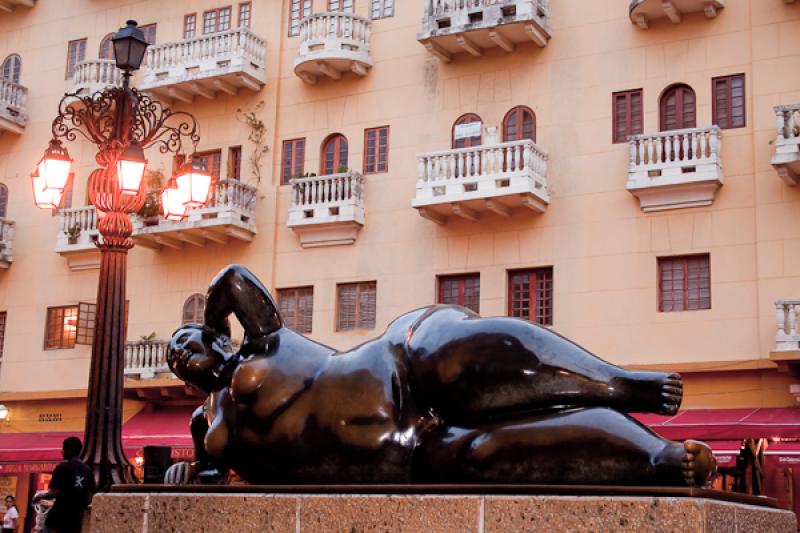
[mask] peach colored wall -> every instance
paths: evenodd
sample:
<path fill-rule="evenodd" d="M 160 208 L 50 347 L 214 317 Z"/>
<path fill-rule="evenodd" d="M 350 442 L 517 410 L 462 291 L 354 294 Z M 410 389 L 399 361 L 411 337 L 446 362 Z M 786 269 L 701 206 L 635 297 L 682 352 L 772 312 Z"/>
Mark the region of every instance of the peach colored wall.
<path fill-rule="evenodd" d="M 800 102 L 800 5 L 786 5 L 780 0 L 732 0 L 713 21 L 694 13 L 675 26 L 663 18 L 642 31 L 627 19 L 628 0 L 551 0 L 552 39 L 544 49 L 526 43 L 510 53 L 490 48 L 481 59 L 462 54 L 444 65 L 415 40 L 423 13 L 422 0 L 397 1 L 395 17 L 374 21 L 370 52 L 376 64 L 364 79 L 348 74 L 339 81 L 323 79 L 313 86 L 304 83 L 291 71 L 300 38 L 287 36 L 288 0 L 254 1 L 252 30 L 267 41 L 267 82 L 263 90 L 174 106 L 194 112 L 201 124 L 202 149 L 242 145 L 249 154 L 246 128 L 235 120 L 235 110 L 266 102 L 259 115 L 268 127 L 269 145 L 257 208 L 258 235 L 253 242 L 159 251 L 134 248 L 129 260 L 130 339 L 153 331 L 165 338 L 179 322 L 181 303 L 192 293 L 202 291 L 215 272 L 230 261 L 246 264 L 272 288 L 314 285 L 313 338 L 344 348 L 378 332 L 334 333 L 336 283 L 377 280 L 379 330 L 398 314 L 435 301 L 437 274 L 480 272 L 482 314 L 506 314 L 506 270 L 521 267 L 554 266 L 554 328 L 615 363 L 630 364 L 765 359 L 774 345 L 774 299 L 800 295 L 800 192 L 781 182 L 769 163 L 775 134 L 773 104 Z M 10 189 L 9 217 L 17 221 L 13 266 L 0 274 L 0 308 L 9 311 L 0 390 L 68 389 L 85 387 L 89 349 L 42 351 L 46 306 L 94 300 L 97 270 L 74 274 L 54 251 L 58 220 L 32 206 L 28 173 L 44 149 L 59 95 L 71 85 L 63 80 L 67 40 L 88 36 L 87 57 L 93 57 L 103 36 L 129 18 L 158 23 L 157 43 L 179 40 L 183 15 L 231 2 L 80 0 L 60 2 L 40 0 L 34 8 L 0 15 L 0 56 L 17 51 L 23 58 L 22 83 L 29 87 L 29 123 L 22 136 L 5 133 L 0 138 L 0 176 Z M 697 126 L 711 124 L 711 77 L 745 73 L 747 127 L 722 132 L 722 159 L 726 181 L 712 206 L 645 214 L 627 189 L 628 145 L 611 143 L 611 93 L 617 90 L 644 89 L 645 133 L 658 130 L 658 96 L 665 87 L 678 81 L 690 84 L 697 93 Z M 488 126 L 499 125 L 507 109 L 527 104 L 537 115 L 537 143 L 549 153 L 548 181 L 552 200 L 543 216 L 517 210 L 508 219 L 485 213 L 479 223 L 452 218 L 442 227 L 420 217 L 410 204 L 415 188 L 418 153 L 449 148 L 452 122 L 464 112 L 477 112 Z M 319 172 L 319 145 L 328 134 L 341 131 L 350 141 L 350 167 L 361 171 L 364 127 L 391 126 L 389 172 L 366 177 L 366 223 L 354 245 L 302 250 L 296 234 L 286 226 L 290 187 L 279 185 L 281 140 L 307 137 L 305 171 Z M 711 254 L 712 310 L 678 313 L 657 313 L 656 257 L 698 252 Z M 91 146 L 69 145 L 83 179 L 93 167 Z M 356 0 L 358 12 L 366 13 L 366 0 Z M 85 193 L 77 187 L 74 206 Z"/>

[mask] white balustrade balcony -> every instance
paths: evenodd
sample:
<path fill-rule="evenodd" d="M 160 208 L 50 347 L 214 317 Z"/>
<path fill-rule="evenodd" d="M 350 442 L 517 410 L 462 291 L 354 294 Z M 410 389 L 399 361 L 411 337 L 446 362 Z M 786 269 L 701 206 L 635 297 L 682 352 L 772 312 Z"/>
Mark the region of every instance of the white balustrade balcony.
<path fill-rule="evenodd" d="M 418 180 L 412 206 L 419 210 L 420 215 L 440 224 L 445 224 L 448 216 L 452 214 L 474 221 L 480 217 L 481 212 L 489 211 L 501 216 L 510 216 L 512 209 L 521 205 L 539 213 L 544 212 L 549 201 L 547 186 L 547 152 L 530 140 L 522 140 L 428 153 L 418 155 Z"/>
<path fill-rule="evenodd" d="M 116 62 L 112 59 L 92 59 L 79 62 L 75 67 L 72 79 L 73 81 L 73 91 L 83 94 L 91 94 L 97 91 L 101 91 L 107 87 L 118 87 L 122 85 L 122 78 L 121 71 L 116 68 Z"/>
<path fill-rule="evenodd" d="M 98 268 L 100 263 L 100 253 L 96 246 L 101 240 L 97 226 L 98 218 L 96 210 L 92 205 L 79 207 L 62 209 L 58 210 L 59 228 L 56 243 L 56 252 L 66 258 L 69 266 L 72 270 L 77 271 Z"/>
<path fill-rule="evenodd" d="M 370 55 L 371 20 L 353 13 L 333 12 L 325 12 L 312 15 L 301 20 L 299 29 L 300 45 L 294 64 L 294 73 L 308 84 L 315 84 L 321 75 L 338 81 L 344 72 L 352 72 L 360 76 L 365 76 L 374 63 Z"/>
<path fill-rule="evenodd" d="M 351 172 L 312 177 L 295 178 L 291 180 L 291 204 L 289 209 L 287 225 L 297 233 L 302 247 L 314 247 L 349 244 L 354 243 L 365 221 L 364 210 L 364 178 L 359 172 Z"/>
<path fill-rule="evenodd" d="M 512 52 L 519 43 L 533 42 L 540 47 L 545 47 L 551 37 L 548 0 L 425 0 L 425 10 L 422 22 L 422 29 L 417 38 L 429 51 L 445 62 L 450 62 L 454 54 L 466 52 L 474 56 L 482 56 L 485 49 L 499 47 L 508 52 Z"/>
<path fill-rule="evenodd" d="M 16 7 L 20 6 L 25 7 L 34 7 L 36 0 L 2 0 L 0 3 L 0 12 L 11 12 L 15 11 Z"/>
<path fill-rule="evenodd" d="M 776 113 L 776 124 L 777 134 L 774 144 L 775 150 L 770 162 L 775 168 L 780 178 L 792 186 L 800 183 L 800 104 L 793 104 L 773 107 Z"/>
<path fill-rule="evenodd" d="M 13 242 L 15 226 L 15 222 L 4 217 L 0 217 L 0 269 L 8 269 L 13 260 Z"/>
<path fill-rule="evenodd" d="M 776 301 L 776 327 L 775 352 L 796 351 L 800 350 L 800 333 L 798 333 L 798 315 L 800 312 L 800 299 L 784 299 Z"/>
<path fill-rule="evenodd" d="M 167 374 L 174 377 L 167 365 L 166 357 L 169 341 L 159 340 L 140 340 L 138 341 L 127 341 L 125 351 L 125 360 L 124 373 L 126 377 L 136 377 L 140 379 L 148 379 L 153 378 L 158 374 Z"/>
<path fill-rule="evenodd" d="M 0 131 L 8 131 L 17 134 L 21 134 L 24 130 L 27 122 L 26 105 L 28 88 L 9 80 L 0 79 Z"/>
<path fill-rule="evenodd" d="M 646 212 L 680 208 L 703 206 L 712 204 L 716 191 L 724 182 L 720 153 L 720 132 L 717 126 L 694 128 L 631 136 L 629 141 L 630 159 L 628 178 L 626 188 L 639 199 L 642 210 Z"/>
<path fill-rule="evenodd" d="M 707 18 L 715 18 L 719 10 L 725 7 L 726 0 L 632 0 L 629 6 L 629 16 L 632 22 L 642 29 L 648 29 L 650 21 L 662 18 L 667 18 L 674 24 L 681 23 L 683 15 L 698 12 L 703 12 Z"/>
<path fill-rule="evenodd" d="M 230 238 L 250 242 L 256 233 L 255 214 L 256 188 L 234 179 L 223 179 L 216 183 L 207 207 L 190 210 L 186 218 L 179 222 L 169 221 L 159 217 L 151 221 L 145 220 L 138 217 L 134 218 L 134 232 L 133 237 L 137 245 L 158 249 L 165 246 L 171 248 L 181 248 L 185 245 L 203 246 L 210 242 L 225 244 Z"/>
<path fill-rule="evenodd" d="M 211 100 L 219 92 L 235 95 L 241 87 L 258 92 L 266 82 L 265 65 L 265 55 L 266 41 L 246 28 L 237 28 L 221 32 L 206 34 L 173 42 L 152 46 L 147 49 L 146 62 L 142 69 L 142 80 L 138 85 L 141 90 L 153 92 L 160 97 L 190 102 L 198 95 Z"/>

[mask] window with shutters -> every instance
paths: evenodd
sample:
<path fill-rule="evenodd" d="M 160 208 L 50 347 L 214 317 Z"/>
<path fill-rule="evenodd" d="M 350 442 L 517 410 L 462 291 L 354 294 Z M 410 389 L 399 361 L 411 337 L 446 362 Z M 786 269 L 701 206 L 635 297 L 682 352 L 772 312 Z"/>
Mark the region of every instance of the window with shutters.
<path fill-rule="evenodd" d="M 210 10 L 203 12 L 203 33 L 206 34 L 226 31 L 231 28 L 231 22 L 232 8 L 229 6 Z"/>
<path fill-rule="evenodd" d="M 92 345 L 95 331 L 96 313 L 97 307 L 95 303 L 81 302 L 78 306 L 77 328 L 75 344 L 80 345 Z"/>
<path fill-rule="evenodd" d="M 281 184 L 288 184 L 290 179 L 302 175 L 304 171 L 305 143 L 305 138 L 289 140 L 283 141 L 281 180 Z"/>
<path fill-rule="evenodd" d="M 17 54 L 11 54 L 4 59 L 2 66 L 2 78 L 5 80 L 12 81 L 16 83 L 20 83 L 21 65 L 21 57 Z"/>
<path fill-rule="evenodd" d="M 98 53 L 98 59 L 114 59 L 113 45 L 112 41 L 114 34 L 110 33 L 102 38 L 99 48 Z"/>
<path fill-rule="evenodd" d="M 746 123 L 745 108 L 745 89 L 744 85 L 745 79 L 744 74 L 712 78 L 712 116 L 713 124 L 717 125 L 722 129 L 727 129 L 745 127 Z"/>
<path fill-rule="evenodd" d="M 350 13 L 354 12 L 354 0 L 328 0 L 328 12 L 346 12 Z"/>
<path fill-rule="evenodd" d="M 453 128 L 452 145 L 453 149 L 477 146 L 482 145 L 482 120 L 477 114 L 471 113 L 467 113 L 458 118 L 455 122 Z M 469 124 L 474 124 L 479 123 L 474 129 L 477 131 L 464 133 L 460 127 Z M 474 135 L 468 136 L 471 133 L 475 133 Z"/>
<path fill-rule="evenodd" d="M 379 173 L 388 171 L 389 126 L 384 127 L 365 129 L 364 154 L 363 168 L 365 173 Z"/>
<path fill-rule="evenodd" d="M 3 310 L 0 314 L 0 368 L 2 364 L 3 354 L 4 340 L 6 327 L 7 317 L 7 312 Z"/>
<path fill-rule="evenodd" d="M 289 36 L 299 35 L 300 21 L 305 18 L 311 15 L 312 4 L 312 0 L 290 0 L 290 6 Z"/>
<path fill-rule="evenodd" d="M 47 350 L 56 349 L 64 349 L 75 348 L 78 325 L 78 305 L 69 306 L 51 307 L 47 309 L 47 316 L 44 348 Z"/>
<path fill-rule="evenodd" d="M 4 183 L 0 183 L 0 217 L 6 218 L 7 214 L 8 192 L 7 186 Z"/>
<path fill-rule="evenodd" d="M 394 0 L 371 0 L 371 6 L 370 15 L 373 20 L 390 17 L 394 16 Z"/>
<path fill-rule="evenodd" d="M 212 182 L 218 181 L 220 177 L 221 165 L 221 150 L 213 150 L 210 151 L 198 153 L 194 155 L 194 159 L 200 160 L 206 167 L 206 168 L 212 177 Z"/>
<path fill-rule="evenodd" d="M 346 137 L 340 134 L 333 134 L 324 141 L 323 145 L 321 159 L 321 166 L 320 175 L 329 175 L 346 171 L 348 164 L 348 143 Z"/>
<path fill-rule="evenodd" d="M 184 303 L 182 313 L 182 325 L 193 324 L 199 324 L 204 323 L 204 316 L 206 301 L 205 296 L 201 294 L 194 294 L 188 298 Z"/>
<path fill-rule="evenodd" d="M 197 17 L 196 13 L 192 13 L 184 16 L 183 37 L 185 39 L 193 38 L 196 34 Z"/>
<path fill-rule="evenodd" d="M 278 289 L 278 300 L 279 312 L 283 320 L 285 325 L 296 332 L 308 334 L 312 333 L 313 299 L 313 287 L 309 286 L 283 289 Z"/>
<path fill-rule="evenodd" d="M 519 318 L 542 325 L 549 326 L 553 324 L 553 270 L 551 266 L 537 269 L 514 270 L 508 272 L 508 316 Z"/>
<path fill-rule="evenodd" d="M 640 88 L 636 90 L 623 91 L 613 93 L 612 97 L 613 107 L 612 111 L 613 129 L 613 142 L 618 143 L 627 142 L 629 136 L 643 133 L 643 113 L 642 100 L 643 92 Z"/>
<path fill-rule="evenodd" d="M 337 318 L 336 331 L 344 331 L 362 329 L 374 329 L 376 321 L 376 282 L 337 284 Z"/>
<path fill-rule="evenodd" d="M 529 139 L 535 142 L 536 138 L 536 128 L 535 115 L 531 109 L 525 106 L 518 106 L 511 109 L 505 116 L 503 120 L 503 141 L 506 142 Z"/>
<path fill-rule="evenodd" d="M 83 38 L 84 39 L 73 40 L 68 43 L 68 51 L 66 71 L 66 79 L 71 79 L 74 73 L 75 67 L 77 64 L 85 59 L 87 39 Z"/>
<path fill-rule="evenodd" d="M 227 177 L 230 179 L 240 180 L 241 174 L 241 170 L 242 150 L 240 146 L 229 147 L 228 154 L 228 163 L 227 161 L 228 168 Z"/>
<path fill-rule="evenodd" d="M 249 28 L 251 24 L 251 16 L 252 6 L 251 2 L 244 2 L 239 4 L 238 9 L 238 26 L 240 27 Z"/>
<path fill-rule="evenodd" d="M 476 313 L 480 313 L 480 278 L 479 274 L 468 274 L 466 275 L 444 276 L 439 276 L 439 294 L 438 303 L 443 304 L 448 304 L 459 305 L 470 309 Z"/>
<path fill-rule="evenodd" d="M 139 26 L 139 28 L 144 34 L 145 41 L 151 46 L 156 43 L 156 34 L 157 24 L 155 23 Z"/>
<path fill-rule="evenodd" d="M 659 311 L 666 312 L 707 309 L 711 309 L 710 282 L 710 257 L 707 253 L 702 255 L 680 256 L 658 258 L 659 294 Z"/>
<path fill-rule="evenodd" d="M 688 85 L 680 84 L 672 86 L 665 90 L 661 97 L 660 104 L 660 121 L 661 131 L 668 131 L 696 127 L 696 100 L 694 91 Z"/>

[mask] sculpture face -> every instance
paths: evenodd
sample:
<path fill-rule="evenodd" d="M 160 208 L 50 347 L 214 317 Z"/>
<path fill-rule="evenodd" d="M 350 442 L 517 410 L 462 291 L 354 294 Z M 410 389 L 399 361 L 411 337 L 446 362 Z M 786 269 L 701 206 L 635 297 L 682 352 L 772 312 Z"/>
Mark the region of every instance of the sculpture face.
<path fill-rule="evenodd" d="M 229 379 L 227 365 L 231 358 L 231 354 L 226 350 L 227 340 L 223 337 L 215 337 L 204 331 L 201 325 L 189 325 L 176 330 L 169 344 L 166 357 L 168 366 L 174 374 L 187 383 L 208 393 L 224 387 Z"/>

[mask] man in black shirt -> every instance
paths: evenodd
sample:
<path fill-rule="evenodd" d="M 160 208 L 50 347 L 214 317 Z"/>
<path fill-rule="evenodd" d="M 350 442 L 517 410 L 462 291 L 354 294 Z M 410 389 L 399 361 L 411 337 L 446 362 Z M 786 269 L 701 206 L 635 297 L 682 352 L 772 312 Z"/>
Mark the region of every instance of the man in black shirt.
<path fill-rule="evenodd" d="M 62 453 L 65 460 L 57 466 L 53 473 L 48 492 L 35 497 L 34 502 L 43 499 L 55 499 L 55 503 L 46 517 L 44 533 L 80 533 L 84 513 L 90 502 L 95 489 L 95 483 L 92 470 L 78 458 L 82 448 L 82 442 L 76 437 L 69 437 L 63 441 Z"/>

